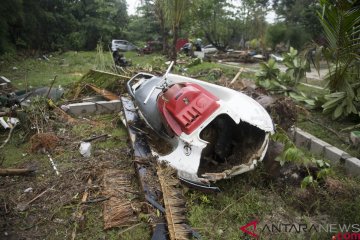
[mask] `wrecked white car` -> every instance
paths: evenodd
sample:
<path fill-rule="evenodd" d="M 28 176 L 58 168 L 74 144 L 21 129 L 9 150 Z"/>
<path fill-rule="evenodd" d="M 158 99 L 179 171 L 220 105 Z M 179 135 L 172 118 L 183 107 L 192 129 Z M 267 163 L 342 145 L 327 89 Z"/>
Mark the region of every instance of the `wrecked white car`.
<path fill-rule="evenodd" d="M 198 184 L 206 184 L 231 177 L 254 169 L 258 162 L 262 161 L 268 148 L 270 134 L 274 133 L 274 125 L 267 111 L 258 103 L 246 95 L 231 89 L 206 82 L 174 74 L 169 74 L 171 65 L 166 74 L 160 77 L 145 73 L 140 73 L 130 79 L 127 86 L 129 94 L 134 98 L 136 106 L 147 124 L 149 126 L 172 146 L 170 152 L 166 154 L 157 154 L 160 161 L 165 161 L 178 170 L 178 175 L 182 180 Z"/>

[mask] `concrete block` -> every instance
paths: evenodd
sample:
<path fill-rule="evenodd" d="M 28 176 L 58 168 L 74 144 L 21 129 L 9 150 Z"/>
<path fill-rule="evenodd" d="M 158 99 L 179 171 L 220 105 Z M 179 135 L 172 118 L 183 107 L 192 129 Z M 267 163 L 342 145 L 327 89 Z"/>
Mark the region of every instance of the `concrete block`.
<path fill-rule="evenodd" d="M 61 108 L 66 109 L 67 109 L 67 113 L 71 114 L 75 116 L 81 116 L 97 114 L 108 114 L 118 112 L 122 111 L 121 110 L 121 101 L 119 100 L 116 100 L 112 101 L 105 101 L 91 102 L 87 102 L 72 104 L 67 105 Z"/>
<path fill-rule="evenodd" d="M 314 136 L 311 140 L 310 147 L 310 152 L 314 154 L 319 156 L 323 156 L 325 151 L 325 147 L 331 146 L 331 145 L 324 141 L 315 137 Z"/>
<path fill-rule="evenodd" d="M 358 158 L 353 157 L 345 159 L 345 162 L 344 166 L 346 170 L 347 173 L 354 176 L 360 176 L 360 160 Z"/>
<path fill-rule="evenodd" d="M 340 159 L 341 159 L 343 155 L 347 154 L 347 153 L 333 146 L 327 146 L 329 147 L 325 147 L 324 156 L 324 158 L 330 161 L 334 164 L 336 164 L 340 163 Z"/>
<path fill-rule="evenodd" d="M 312 138 L 315 138 L 312 135 L 306 132 L 305 132 L 298 128 L 296 128 L 295 131 L 295 145 L 298 147 L 302 147 L 308 149 L 310 148 L 310 143 Z"/>

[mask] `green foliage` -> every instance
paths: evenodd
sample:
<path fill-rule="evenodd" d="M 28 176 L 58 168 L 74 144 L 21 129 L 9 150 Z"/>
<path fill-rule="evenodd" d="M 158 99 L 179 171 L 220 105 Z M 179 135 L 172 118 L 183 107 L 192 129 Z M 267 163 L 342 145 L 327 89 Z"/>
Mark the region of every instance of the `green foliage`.
<path fill-rule="evenodd" d="M 290 45 L 295 47 L 296 48 L 300 49 L 303 48 L 304 45 L 311 40 L 311 38 L 307 31 L 303 26 L 293 25 L 289 25 L 287 28 L 285 39 L 289 42 Z"/>
<path fill-rule="evenodd" d="M 75 50 L 94 49 L 100 38 L 107 43 L 114 37 L 118 38 L 123 36 L 123 30 L 127 23 L 126 0 L 108 0 L 70 1 L 72 0 L 34 1 L 16 0 L 14 1 L 8 1 L 0 6 L 0 54 L 10 51 L 15 48 L 20 49 L 62 50 L 71 49 Z"/>
<path fill-rule="evenodd" d="M 302 188 L 306 187 L 310 185 L 315 186 L 319 181 L 324 179 L 333 173 L 328 163 L 321 159 L 315 159 L 314 157 L 306 155 L 301 149 L 297 148 L 293 142 L 289 138 L 286 132 L 282 128 L 277 127 L 277 132 L 271 137 L 273 140 L 284 144 L 284 150 L 282 154 L 275 159 L 280 162 L 281 165 L 284 165 L 286 163 L 294 163 L 300 166 L 304 166 L 307 169 L 308 175 L 302 180 L 301 185 Z M 316 166 L 320 169 L 316 174 L 316 176 L 314 176 L 310 173 L 309 166 Z"/>
<path fill-rule="evenodd" d="M 302 48 L 303 44 L 312 39 L 318 39 L 321 26 L 316 16 L 316 11 L 320 8 L 317 0 L 273 0 L 273 6 L 276 13 L 283 21 L 286 26 L 286 35 L 283 41 L 289 41 L 291 46 L 298 48 Z"/>
<path fill-rule="evenodd" d="M 276 46 L 276 45 L 286 41 L 286 31 L 287 29 L 285 24 L 283 23 L 276 23 L 272 25 L 271 25 L 267 28 L 266 37 L 266 41 L 269 46 L 274 49 Z"/>
<path fill-rule="evenodd" d="M 253 49 L 258 49 L 260 45 L 260 43 L 258 39 L 252 39 L 249 43 L 250 48 Z"/>
<path fill-rule="evenodd" d="M 230 18 L 233 14 L 227 9 L 231 6 L 227 1 L 223 0 L 219 1 L 215 0 L 203 0 L 196 2 L 194 13 L 194 21 L 198 23 L 196 31 L 200 31 L 206 38 L 209 42 L 219 49 L 224 50 L 228 46 L 231 39 L 234 33 L 235 29 L 234 23 L 234 19 Z"/>
<path fill-rule="evenodd" d="M 322 105 L 324 114 L 328 114 L 331 113 L 333 119 L 337 119 L 341 117 L 345 117 L 350 115 L 351 114 L 355 114 L 359 116 L 360 118 L 360 94 L 359 96 L 360 90 L 360 84 L 356 84 L 358 85 L 357 93 L 358 93 L 356 96 L 352 90 L 341 92 L 336 92 L 326 95 L 325 96 L 326 102 Z"/>
<path fill-rule="evenodd" d="M 360 78 L 359 62 L 360 56 L 359 50 L 360 46 L 360 37 L 358 32 L 360 28 L 360 17 L 359 12 L 360 8 L 354 3 L 344 0 L 338 1 L 336 5 L 327 0 L 322 0 L 321 3 L 324 11 L 318 13 L 324 32 L 327 42 L 327 46 L 322 49 L 325 58 L 332 65 L 326 79 L 329 83 L 328 87 L 332 92 L 337 91 L 348 91 L 351 83 L 357 82 Z"/>
<path fill-rule="evenodd" d="M 295 49 L 291 48 L 289 53 L 284 54 L 284 64 L 288 67 L 285 73 L 281 72 L 276 63 L 274 59 L 269 59 L 268 63 L 260 63 L 260 71 L 256 73 L 256 83 L 261 86 L 271 91 L 283 92 L 287 93 L 292 87 L 297 86 L 300 81 L 305 77 L 305 73 L 307 66 L 306 60 L 302 60 L 298 55 Z"/>
<path fill-rule="evenodd" d="M 299 57 L 298 56 L 298 51 L 295 49 L 291 47 L 289 52 L 283 55 L 284 59 L 283 61 L 285 65 L 287 68 L 286 72 L 287 74 L 291 79 L 294 83 L 294 85 L 296 85 L 302 80 L 306 77 L 306 71 L 309 67 L 308 61 Z"/>
<path fill-rule="evenodd" d="M 280 69 L 279 69 L 275 60 L 273 59 L 269 59 L 268 63 L 259 63 L 260 67 L 260 71 L 256 73 L 257 80 L 259 80 L 259 82 L 265 80 L 277 80 L 278 77 L 280 73 Z"/>
<path fill-rule="evenodd" d="M 314 96 L 314 97 L 306 95 L 305 93 L 301 91 L 297 91 L 296 93 L 294 92 L 290 92 L 289 95 L 291 98 L 297 102 L 302 103 L 304 104 L 306 108 L 311 109 L 319 109 L 324 102 L 324 100 L 322 97 Z"/>
<path fill-rule="evenodd" d="M 304 94 L 300 95 L 296 89 L 295 89 L 301 80 L 303 80 L 306 76 L 306 71 L 309 66 L 308 62 L 300 57 L 297 50 L 291 47 L 289 52 L 283 55 L 284 58 L 283 63 L 287 68 L 285 72 L 281 72 L 276 63 L 274 59 L 270 59 L 267 63 L 260 63 L 260 70 L 256 74 L 256 84 L 270 91 L 278 93 L 283 93 L 292 97 L 297 100 L 306 102 L 308 104 L 313 107 L 316 105 L 315 100 L 318 105 L 317 99 L 311 99 L 307 98 Z"/>
<path fill-rule="evenodd" d="M 256 84 L 270 91 L 281 92 L 287 91 L 287 88 L 285 84 L 289 82 L 289 77 L 285 74 L 281 72 L 276 63 L 274 59 L 269 59 L 268 63 L 260 63 L 260 69 L 261 70 L 256 73 Z"/>
<path fill-rule="evenodd" d="M 332 119 L 337 119 L 354 114 L 360 116 L 360 86 L 359 82 L 360 76 L 360 54 L 358 50 L 360 47 L 360 39 L 359 35 L 360 23 L 359 6 L 354 3 L 344 0 L 339 1 L 335 3 L 328 0 L 321 0 L 322 11 L 318 11 L 318 17 L 323 28 L 327 44 L 323 46 L 313 44 L 308 47 L 308 51 L 312 52 L 315 48 L 314 65 L 319 72 L 321 56 L 325 58 L 328 64 L 329 71 L 325 78 L 330 94 L 324 96 L 326 102 L 322 105 L 324 114 L 332 114 Z"/>

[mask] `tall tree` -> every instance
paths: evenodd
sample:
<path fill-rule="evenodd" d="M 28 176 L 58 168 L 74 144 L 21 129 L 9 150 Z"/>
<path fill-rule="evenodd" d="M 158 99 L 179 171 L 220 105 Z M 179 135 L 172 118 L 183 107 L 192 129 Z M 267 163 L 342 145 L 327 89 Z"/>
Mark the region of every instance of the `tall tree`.
<path fill-rule="evenodd" d="M 235 19 L 235 14 L 230 10 L 234 7 L 225 0 L 200 0 L 196 2 L 194 14 L 196 16 L 195 21 L 198 21 L 198 26 L 200 31 L 202 31 L 208 42 L 209 42 L 213 45 L 220 50 L 225 50 L 229 44 L 234 35 L 236 30 Z"/>
<path fill-rule="evenodd" d="M 257 39 L 260 40 L 260 44 L 264 49 L 265 39 L 265 35 L 267 24 L 265 20 L 266 15 L 269 9 L 270 0 L 242 0 L 239 9 L 238 15 L 242 22 L 242 38 L 245 40 Z"/>
<path fill-rule="evenodd" d="M 127 24 L 128 19 L 125 0 L 20 0 L 14 0 L 10 1 L 6 1 L 0 5 L 0 54 L 12 48 L 22 48 L 46 50 L 71 49 L 94 49 L 100 38 L 107 42 L 113 37 L 121 37 Z"/>
<path fill-rule="evenodd" d="M 164 55 L 167 51 L 168 47 L 167 39 L 168 41 L 168 30 L 166 24 L 165 5 L 165 0 L 155 0 L 154 3 L 154 5 L 155 13 L 159 22 L 160 27 L 161 31 L 161 37 L 162 41 L 163 51 Z"/>
<path fill-rule="evenodd" d="M 319 21 L 316 15 L 316 11 L 320 9 L 319 0 L 273 0 L 273 7 L 279 17 L 280 21 L 284 22 L 287 28 L 286 35 L 286 40 L 288 40 L 293 47 L 300 48 L 307 42 L 312 39 L 317 40 L 321 31 L 321 26 Z"/>
<path fill-rule="evenodd" d="M 176 46 L 179 35 L 179 32 L 182 20 L 187 11 L 190 7 L 190 1 L 188 0 L 164 0 L 164 13 L 165 11 L 167 21 L 171 27 L 172 33 L 172 44 L 170 50 L 170 58 L 176 62 L 177 56 Z"/>
<path fill-rule="evenodd" d="M 0 54 L 15 48 L 15 45 L 18 38 L 18 28 L 21 28 L 22 16 L 23 11 L 22 10 L 22 0 L 14 0 L 12 1 L 3 1 L 0 5 Z"/>

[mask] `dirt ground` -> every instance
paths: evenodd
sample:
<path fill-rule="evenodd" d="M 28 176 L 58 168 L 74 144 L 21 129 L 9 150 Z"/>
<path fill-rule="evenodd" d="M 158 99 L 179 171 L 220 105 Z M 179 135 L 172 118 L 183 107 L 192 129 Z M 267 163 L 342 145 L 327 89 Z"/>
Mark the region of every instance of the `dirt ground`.
<path fill-rule="evenodd" d="M 61 141 L 54 147 L 50 153 L 61 175 L 58 176 L 52 167 L 47 155 L 40 152 L 31 152 L 31 142 L 22 143 L 21 137 L 23 129 L 18 129 L 11 141 L 1 152 L 3 166 L 15 168 L 33 168 L 35 172 L 26 176 L 14 176 L 0 177 L 0 229 L 1 239 L 72 239 L 73 235 L 77 239 L 111 239 L 111 235 L 118 236 L 116 231 L 103 231 L 103 218 L 102 209 L 103 201 L 109 198 L 103 192 L 103 173 L 108 169 L 119 169 L 130 173 L 133 189 L 128 190 L 133 193 L 129 197 L 135 208 L 141 209 L 139 190 L 132 162 L 132 153 L 126 144 L 127 135 L 117 115 L 96 116 L 89 125 L 89 121 L 83 121 L 70 125 L 59 123 L 53 127 L 53 132 Z M 80 140 L 109 133 L 109 137 L 96 140 L 92 142 L 92 155 L 88 159 L 79 154 L 79 144 Z M 149 235 L 148 224 L 143 220 L 136 231 L 140 232 L 139 239 L 144 234 Z M 125 232 L 121 237 L 133 240 Z M 88 193 L 85 202 L 82 204 L 84 193 Z M 1 132 L 0 136 L 3 140 L 6 132 Z M 14 154 L 14 148 L 18 150 L 19 155 Z M 92 184 L 87 184 L 90 178 Z"/>

